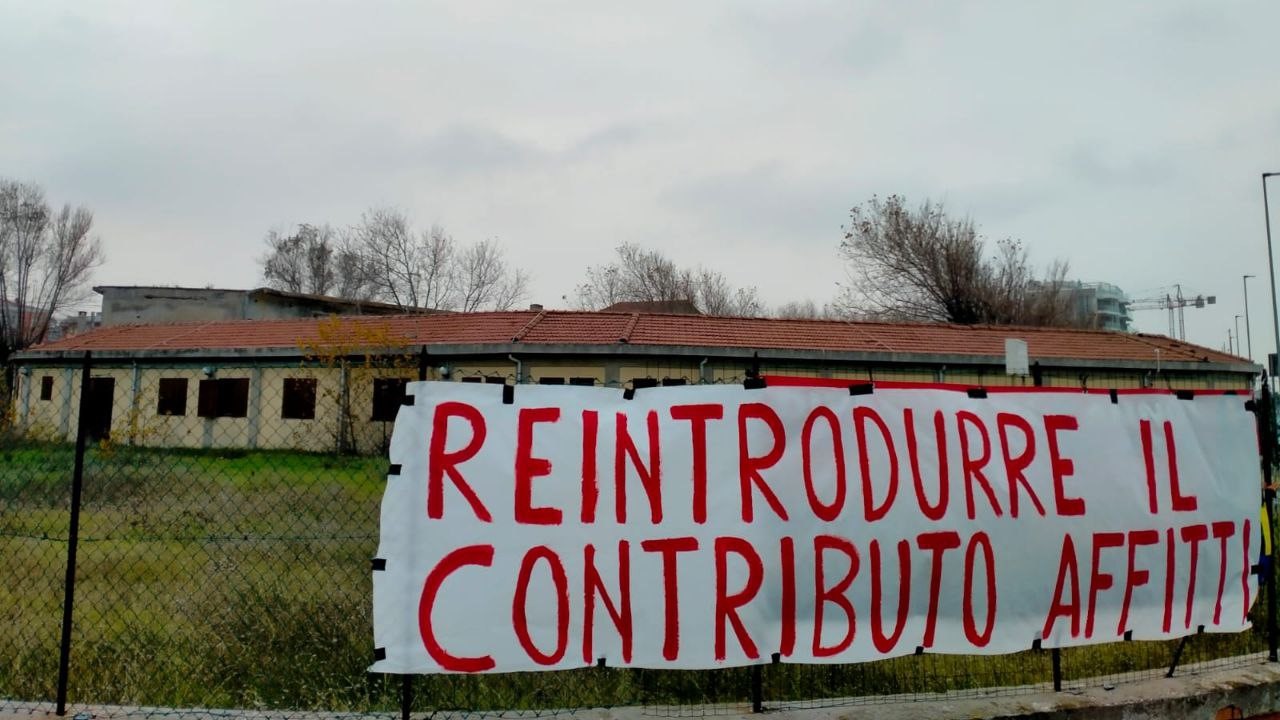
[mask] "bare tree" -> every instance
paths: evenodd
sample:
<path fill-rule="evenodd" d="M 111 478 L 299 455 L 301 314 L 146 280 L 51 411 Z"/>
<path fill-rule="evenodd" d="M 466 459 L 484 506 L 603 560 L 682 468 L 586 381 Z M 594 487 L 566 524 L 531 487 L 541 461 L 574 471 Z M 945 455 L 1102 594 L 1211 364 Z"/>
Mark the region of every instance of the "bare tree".
<path fill-rule="evenodd" d="M 484 309 L 509 310 L 527 296 L 528 276 L 522 269 L 509 268 L 499 243 L 493 239 L 486 239 L 466 248 L 457 255 L 454 284 L 458 292 L 458 309 L 466 312 Z"/>
<path fill-rule="evenodd" d="M 55 315 L 86 300 L 92 292 L 87 285 L 91 273 L 104 259 L 100 241 L 91 235 L 93 214 L 88 208 L 65 205 L 56 212 L 47 203 L 42 189 L 34 184 L 0 179 L 0 361 L 13 351 L 27 347 L 43 340 Z"/>
<path fill-rule="evenodd" d="M 914 210 L 906 207 L 903 198 L 895 195 L 882 199 L 876 197 L 854 209 L 839 251 L 848 263 L 848 278 L 836 308 L 847 316 L 926 322 L 1052 325 L 1074 325 L 1077 321 L 1070 311 L 1065 285 L 1066 262 L 1055 262 L 1045 277 L 1037 279 L 1020 241 L 1000 240 L 995 258 L 985 257 L 985 243 L 971 219 L 949 217 L 942 205 L 926 201 Z"/>
<path fill-rule="evenodd" d="M 702 312 L 710 315 L 740 317 L 757 317 L 764 314 L 764 303 L 760 300 L 756 287 L 742 288 L 734 287 L 721 273 L 702 268 L 695 271 L 687 273 L 685 282 L 689 284 L 691 298 Z"/>
<path fill-rule="evenodd" d="M 439 301 L 450 296 L 448 264 L 452 258 L 453 240 L 441 228 L 435 227 L 421 235 L 415 232 L 407 216 L 398 210 L 377 207 L 366 212 L 353 231 L 354 244 L 361 258 L 373 292 L 381 298 L 405 308 L 424 307 L 438 309 L 444 304 Z"/>
<path fill-rule="evenodd" d="M 575 289 L 576 304 L 585 309 L 597 309 L 621 302 L 668 301 L 690 301 L 703 313 L 728 316 L 756 316 L 762 313 L 763 305 L 755 288 L 740 288 L 733 286 L 723 274 L 706 268 L 681 268 L 661 252 L 628 243 L 616 248 L 617 258 L 612 262 L 587 268 L 585 281 Z"/>
<path fill-rule="evenodd" d="M 801 301 L 791 301 L 778 306 L 772 313 L 773 317 L 781 319 L 835 319 L 838 315 L 830 305 L 819 306 L 812 298 Z"/>
<path fill-rule="evenodd" d="M 264 240 L 269 252 L 259 260 L 263 267 L 264 280 L 269 287 L 290 292 L 323 295 L 330 294 L 336 284 L 337 275 L 334 232 L 329 225 L 319 226 L 300 224 L 293 235 L 286 235 L 277 230 L 271 230 Z"/>
<path fill-rule="evenodd" d="M 301 225 L 291 236 L 272 230 L 265 238 L 267 253 L 260 259 L 264 280 L 272 287 L 292 292 L 330 294 L 350 299 L 386 301 L 406 309 L 461 310 L 465 311 L 510 309 L 527 296 L 529 277 L 523 270 L 510 266 L 498 240 L 486 240 L 470 245 L 459 245 L 445 229 L 437 225 L 418 232 L 403 211 L 387 208 L 373 208 L 363 214 L 358 224 L 343 232 L 334 231 L 329 225 Z"/>

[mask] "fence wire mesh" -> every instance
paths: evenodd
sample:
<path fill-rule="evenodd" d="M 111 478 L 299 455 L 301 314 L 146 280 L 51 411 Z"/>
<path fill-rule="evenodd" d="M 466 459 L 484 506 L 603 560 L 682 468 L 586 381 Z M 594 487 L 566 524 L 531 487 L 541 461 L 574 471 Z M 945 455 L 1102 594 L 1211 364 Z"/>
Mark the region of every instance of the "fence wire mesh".
<path fill-rule="evenodd" d="M 920 655 L 854 665 L 774 665 L 701 671 L 589 668 L 566 672 L 412 677 L 407 698 L 400 678 L 365 672 L 372 659 L 370 560 L 377 549 L 379 505 L 386 473 L 386 446 L 405 381 L 418 377 L 418 359 L 409 355 L 372 361 L 314 360 L 304 366 L 96 365 L 61 367 L 17 374 L 0 419 L 0 713 L 47 712 L 56 708 L 68 558 L 72 543 L 72 483 L 78 431 L 85 441 L 66 698 L 70 714 L 220 717 L 233 710 L 273 716 L 323 713 L 325 717 L 413 714 L 543 716 L 587 708 L 642 706 L 647 715 L 689 716 L 748 712 L 754 707 L 793 709 L 964 696 L 1040 692 L 1054 687 L 1052 651 L 1034 650 L 1007 656 Z M 1061 683 L 1067 689 L 1164 676 L 1177 654 L 1181 673 L 1246 666 L 1267 649 L 1261 603 L 1254 610 L 1254 630 L 1236 635 L 1196 635 L 1182 641 L 1120 643 L 1061 651 Z M 741 383 L 747 374 L 703 376 L 695 366 L 622 381 L 572 376 L 521 377 L 493 372 L 458 373 L 451 380 L 473 382 L 662 386 L 707 381 Z"/>

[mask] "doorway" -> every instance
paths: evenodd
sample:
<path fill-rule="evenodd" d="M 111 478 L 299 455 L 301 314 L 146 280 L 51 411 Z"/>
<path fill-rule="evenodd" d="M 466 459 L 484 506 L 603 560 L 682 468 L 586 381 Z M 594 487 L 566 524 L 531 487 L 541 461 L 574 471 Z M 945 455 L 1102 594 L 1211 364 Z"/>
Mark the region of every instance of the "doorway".
<path fill-rule="evenodd" d="M 89 383 L 87 403 L 86 426 L 86 436 L 89 441 L 96 442 L 109 439 L 111 426 L 114 397 L 115 379 L 110 377 L 91 377 Z"/>

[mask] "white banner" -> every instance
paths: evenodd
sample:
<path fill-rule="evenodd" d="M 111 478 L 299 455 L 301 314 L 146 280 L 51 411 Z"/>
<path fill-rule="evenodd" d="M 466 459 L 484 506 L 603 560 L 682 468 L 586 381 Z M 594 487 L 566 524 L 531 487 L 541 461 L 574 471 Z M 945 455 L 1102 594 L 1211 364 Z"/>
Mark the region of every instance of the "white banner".
<path fill-rule="evenodd" d="M 629 399 L 618 389 L 419 382 L 395 422 L 373 585 L 375 672 L 420 673 L 566 669 L 594 664 L 695 669 L 770 662 L 849 663 L 922 652 L 992 654 L 1050 647 L 1243 630 L 1258 584 L 1250 569 L 1261 549 L 1256 431 L 1242 396 L 1205 394 L 1182 400 L 1166 393 L 1033 391 L 974 393 L 949 387 L 869 388 L 700 386 L 642 389 Z"/>

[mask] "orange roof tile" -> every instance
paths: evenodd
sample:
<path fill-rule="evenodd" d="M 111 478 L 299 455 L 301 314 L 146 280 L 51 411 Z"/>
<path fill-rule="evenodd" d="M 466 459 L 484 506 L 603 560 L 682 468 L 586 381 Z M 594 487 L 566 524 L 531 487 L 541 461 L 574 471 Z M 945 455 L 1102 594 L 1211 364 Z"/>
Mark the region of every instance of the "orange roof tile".
<path fill-rule="evenodd" d="M 1161 336 L 1053 328 L 904 324 L 818 320 L 793 320 L 643 313 L 566 311 L 513 311 L 399 316 L 346 316 L 322 319 L 254 320 L 173 324 L 112 326 L 31 348 L 31 356 L 58 351 L 180 351 L 254 349 L 304 349 L 327 345 L 519 344 L 532 345 L 638 345 L 785 350 L 1002 357 L 1006 338 L 1024 339 L 1033 358 L 1154 362 L 1158 354 L 1161 361 L 1244 363 L 1242 358 Z"/>

